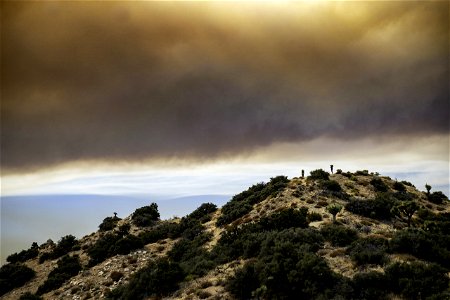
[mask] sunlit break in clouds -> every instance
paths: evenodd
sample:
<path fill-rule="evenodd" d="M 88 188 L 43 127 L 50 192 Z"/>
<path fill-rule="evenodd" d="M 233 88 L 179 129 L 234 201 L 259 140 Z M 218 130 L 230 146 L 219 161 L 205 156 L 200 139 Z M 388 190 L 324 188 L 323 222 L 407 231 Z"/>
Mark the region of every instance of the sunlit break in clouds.
<path fill-rule="evenodd" d="M 327 168 L 331 163 L 344 170 L 369 169 L 414 182 L 421 190 L 426 181 L 448 194 L 449 138 L 449 1 L 335 1 L 243 2 L 1 1 L 1 85 L 2 95 L 1 118 L 1 149 L 2 195 L 87 194 L 144 195 L 177 193 L 175 195 L 234 194 L 249 184 L 281 174 L 297 176 L 301 169 Z M 170 186 L 193 182 L 193 178 L 200 180 L 182 190 Z M 144 182 L 156 178 L 165 182 L 157 186 Z M 214 177 L 217 183 L 202 180 Z"/>

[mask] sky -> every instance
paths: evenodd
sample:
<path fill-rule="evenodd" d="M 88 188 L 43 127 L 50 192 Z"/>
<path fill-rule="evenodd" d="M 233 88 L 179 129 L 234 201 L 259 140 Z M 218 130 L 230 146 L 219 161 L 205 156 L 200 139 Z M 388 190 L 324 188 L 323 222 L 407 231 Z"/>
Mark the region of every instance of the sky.
<path fill-rule="evenodd" d="M 344 170 L 367 169 L 412 182 L 420 189 L 427 183 L 449 195 L 449 1 L 234 1 L 230 2 L 26 1 L 1 1 L 1 158 L 2 198 L 19 196 L 74 195 L 132 196 L 141 199 L 153 197 L 158 200 L 205 195 L 230 196 L 252 184 L 280 174 L 297 177 L 302 169 L 329 168 L 330 163 Z M 2 205 L 2 219 L 17 213 Z M 49 205 L 47 217 L 55 213 Z M 10 229 L 2 223 L 2 233 Z"/>

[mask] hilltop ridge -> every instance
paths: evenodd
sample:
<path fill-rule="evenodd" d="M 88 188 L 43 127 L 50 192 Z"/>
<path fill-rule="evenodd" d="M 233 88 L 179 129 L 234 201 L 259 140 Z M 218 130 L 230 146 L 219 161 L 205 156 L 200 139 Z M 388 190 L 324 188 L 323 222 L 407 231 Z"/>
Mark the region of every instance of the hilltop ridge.
<path fill-rule="evenodd" d="M 185 217 L 160 221 L 157 204 L 153 204 L 137 209 L 133 214 L 122 219 L 116 215 L 105 218 L 98 231 L 78 239 L 72 236 L 66 236 L 56 243 L 49 241 L 42 245 L 33 244 L 31 248 L 9 256 L 1 272 L 0 299 L 132 299 L 275 299 L 450 299 L 450 202 L 444 194 L 426 186 L 427 191 L 420 191 L 409 182 L 399 181 L 364 170 L 352 173 L 337 170 L 333 175 L 318 168 L 306 177 L 273 177 L 266 183 L 258 183 L 237 195 L 221 208 L 207 202 Z"/>

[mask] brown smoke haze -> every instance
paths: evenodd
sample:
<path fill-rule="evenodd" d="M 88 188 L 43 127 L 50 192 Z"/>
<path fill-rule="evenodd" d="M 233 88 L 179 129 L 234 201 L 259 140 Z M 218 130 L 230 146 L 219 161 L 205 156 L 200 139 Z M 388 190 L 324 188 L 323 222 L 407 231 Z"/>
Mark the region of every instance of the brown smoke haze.
<path fill-rule="evenodd" d="M 3 171 L 15 173 L 56 166 L 62 163 L 96 160 L 134 162 L 142 160 L 212 160 L 243 155 L 277 143 L 306 143 L 321 138 L 353 141 L 381 137 L 385 141 L 419 139 L 431 136 L 449 136 L 449 1 L 373 2 L 274 3 L 222 2 L 18 2 L 2 1 L 1 6 L 1 82 L 2 96 L 1 119 L 1 163 Z"/>

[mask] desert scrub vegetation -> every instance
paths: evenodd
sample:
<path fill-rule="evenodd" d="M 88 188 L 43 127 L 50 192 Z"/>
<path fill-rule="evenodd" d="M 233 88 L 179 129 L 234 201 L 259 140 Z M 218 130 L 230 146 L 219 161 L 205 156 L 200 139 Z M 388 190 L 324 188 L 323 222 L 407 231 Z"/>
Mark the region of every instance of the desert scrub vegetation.
<path fill-rule="evenodd" d="M 334 224 L 328 224 L 324 226 L 320 229 L 320 232 L 323 236 L 325 240 L 329 242 L 334 246 L 340 246 L 338 247 L 346 246 L 350 244 L 358 238 L 358 234 L 356 230 L 349 228 L 345 226 L 333 223 Z"/>
<path fill-rule="evenodd" d="M 384 182 L 381 178 L 376 177 L 371 180 L 370 183 L 377 192 L 386 192 L 390 189 L 389 188 Z"/>
<path fill-rule="evenodd" d="M 449 279 L 446 275 L 447 270 L 436 264 L 427 264 L 420 262 L 402 263 L 396 262 L 386 268 L 385 275 L 387 279 L 388 289 L 397 294 L 401 295 L 407 299 L 428 299 L 428 297 L 434 296 L 434 299 L 446 299 L 440 296 L 449 288 Z"/>
<path fill-rule="evenodd" d="M 227 203 L 222 208 L 222 213 L 216 222 L 219 227 L 230 223 L 250 212 L 254 205 L 264 200 L 270 196 L 275 196 L 287 186 L 288 180 L 286 176 L 278 176 L 273 178 L 267 183 L 259 183 L 236 195 Z"/>
<path fill-rule="evenodd" d="M 121 220 L 119 217 L 115 216 L 111 217 L 106 217 L 99 226 L 99 231 L 108 231 L 114 229 L 119 221 Z"/>
<path fill-rule="evenodd" d="M 388 258 L 387 253 L 389 245 L 388 241 L 386 239 L 378 237 L 368 237 L 366 238 L 361 238 L 351 243 L 351 245 L 347 248 L 347 252 L 350 256 L 352 260 L 355 264 L 360 265 L 373 264 L 382 265 L 388 262 Z"/>
<path fill-rule="evenodd" d="M 374 219 L 381 220 L 391 220 L 392 216 L 393 216 L 391 211 L 394 206 L 398 203 L 398 200 L 388 193 L 378 193 L 374 199 L 359 199 L 355 198 L 351 199 L 345 206 L 346 210 L 355 214 Z"/>
<path fill-rule="evenodd" d="M 20 263 L 7 263 L 0 268 L 0 296 L 14 289 L 23 285 L 35 277 L 35 272 L 30 268 Z"/>
<path fill-rule="evenodd" d="M 44 299 L 40 296 L 33 294 L 31 292 L 28 292 L 24 293 L 24 294 L 20 296 L 19 300 L 40 300 Z"/>
<path fill-rule="evenodd" d="M 51 260 L 59 258 L 63 256 L 72 251 L 75 247 L 79 246 L 79 244 L 75 236 L 71 235 L 66 235 L 59 240 L 57 244 L 52 250 L 51 252 L 44 252 L 39 258 L 39 263 L 42 263 L 47 260 Z"/>
<path fill-rule="evenodd" d="M 329 178 L 330 174 L 322 169 L 318 169 L 311 171 L 309 177 L 308 175 L 307 179 L 312 180 L 322 180 L 326 181 L 330 179 Z"/>
<path fill-rule="evenodd" d="M 445 234 L 440 234 L 430 233 L 420 229 L 413 229 L 409 229 L 398 231 L 390 241 L 389 246 L 390 250 L 394 253 L 405 253 L 410 254 L 418 258 L 441 264 L 443 267 L 450 268 L 450 232 L 446 232 Z"/>
<path fill-rule="evenodd" d="M 127 254 L 134 250 L 138 249 L 143 247 L 144 245 L 141 239 L 133 235 L 129 234 L 124 235 L 118 232 L 108 232 L 97 240 L 95 244 L 88 248 L 87 252 L 90 257 L 89 266 L 93 266 L 107 259 L 108 258 L 118 254 Z"/>
<path fill-rule="evenodd" d="M 444 195 L 441 191 L 438 191 L 431 193 L 427 195 L 427 200 L 435 204 L 441 204 L 448 201 L 449 200 L 445 194 Z"/>
<path fill-rule="evenodd" d="M 148 265 L 133 274 L 128 284 L 120 286 L 117 288 L 109 292 L 106 296 L 107 299 L 115 299 L 128 300 L 143 299 L 149 297 L 155 297 L 159 298 L 168 294 L 178 289 L 179 283 L 183 280 L 184 276 L 183 272 L 178 263 L 172 262 L 166 258 L 162 258 L 154 261 L 150 261 Z"/>
<path fill-rule="evenodd" d="M 81 266 L 78 255 L 71 256 L 67 255 L 60 259 L 57 263 L 57 267 L 50 272 L 46 280 L 42 285 L 38 287 L 36 294 L 38 295 L 42 295 L 60 287 L 69 279 L 77 274 L 81 270 Z"/>
<path fill-rule="evenodd" d="M 193 238 L 203 232 L 204 228 L 202 224 L 210 220 L 212 215 L 217 209 L 216 205 L 209 203 L 204 203 L 190 214 L 182 218 L 178 223 L 172 222 L 164 222 L 140 233 L 139 237 L 145 245 L 146 244 L 153 243 L 163 239 L 170 238 L 175 239 L 180 237 L 189 238 Z"/>
<path fill-rule="evenodd" d="M 235 276 L 229 279 L 226 286 L 227 290 L 238 299 L 249 299 L 253 298 L 274 299 L 313 299 L 321 296 L 325 298 L 335 292 L 331 291 L 339 279 L 334 272 L 331 271 L 324 259 L 315 254 L 298 247 L 293 243 L 287 242 L 283 244 L 276 244 L 268 249 L 264 249 L 263 254 L 256 259 L 246 263 L 244 267 L 236 272 Z"/>
<path fill-rule="evenodd" d="M 156 203 L 152 203 L 148 206 L 146 206 L 136 209 L 131 218 L 134 225 L 138 226 L 139 227 L 145 227 L 154 225 L 156 221 L 158 221 L 160 217 L 157 204 Z"/>
<path fill-rule="evenodd" d="M 24 262 L 26 261 L 37 257 L 39 253 L 39 247 L 37 243 L 35 242 L 34 241 L 29 249 L 20 251 L 20 252 L 9 255 L 6 259 L 7 262 L 13 263 L 20 262 Z"/>

